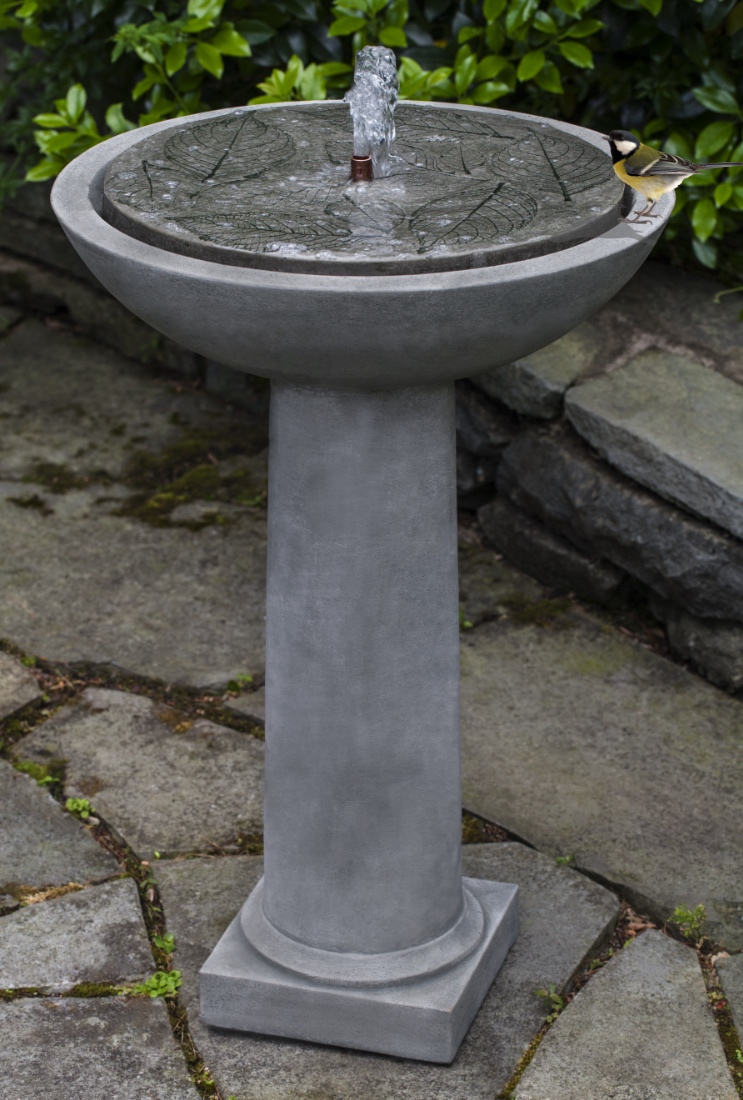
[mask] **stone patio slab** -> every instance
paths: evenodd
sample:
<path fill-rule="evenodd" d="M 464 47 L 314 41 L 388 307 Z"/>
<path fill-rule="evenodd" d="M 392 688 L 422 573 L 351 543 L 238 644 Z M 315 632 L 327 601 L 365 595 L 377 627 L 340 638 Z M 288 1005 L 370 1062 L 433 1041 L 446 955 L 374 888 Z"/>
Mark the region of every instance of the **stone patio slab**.
<path fill-rule="evenodd" d="M 515 1091 L 514 1100 L 650 1100 L 736 1100 L 737 1095 L 707 999 L 706 989 L 694 950 L 651 930 L 632 942 L 592 978 L 560 1016 L 545 1037 Z"/>
<path fill-rule="evenodd" d="M 743 420 L 743 386 L 687 358 L 656 350 L 647 350 L 610 375 L 574 387 L 566 397 L 566 415 L 578 432 L 611 464 L 636 481 L 673 502 L 715 522 L 738 537 L 743 537 L 743 458 L 739 444 L 740 425 Z"/>
<path fill-rule="evenodd" d="M 85 889 L 25 907 L 0 921 L 0 989 L 32 988 L 60 993 L 82 982 L 109 983 L 143 980 L 155 969 L 136 887 L 132 879 L 128 878 Z"/>
<path fill-rule="evenodd" d="M 262 831 L 262 788 L 264 745 L 258 739 L 202 719 L 195 721 L 167 707 L 159 707 L 142 695 L 87 688 L 77 706 L 66 707 L 15 746 L 17 755 L 43 763 L 52 757 L 66 759 L 65 796 L 88 798 L 96 809 L 143 858 L 152 858 L 155 852 L 207 851 L 214 844 L 234 843 L 242 833 Z"/>
<path fill-rule="evenodd" d="M 464 804 L 468 809 L 498 823 L 549 854 L 574 856 L 577 866 L 616 884 L 640 909 L 664 920 L 678 904 L 706 904 L 709 922 L 704 931 L 732 949 L 743 945 L 743 710 L 740 703 L 588 615 L 566 614 L 547 625 L 520 625 L 508 620 L 486 623 L 462 636 L 462 724 Z"/>
<path fill-rule="evenodd" d="M 240 489 L 218 523 L 219 503 L 209 500 L 198 521 L 212 524 L 192 531 L 189 517 L 173 515 L 179 502 L 171 492 L 172 510 L 154 514 L 165 526 L 115 511 L 134 499 L 134 473 L 162 468 L 162 489 L 189 473 L 214 487 L 214 477 L 224 487 L 238 470 L 257 486 L 265 482 L 265 459 L 255 452 L 266 442 L 264 421 L 125 359 L 121 355 L 63 331 L 53 333 L 36 321 L 24 321 L 3 342 L 3 406 L 0 423 L 14 425 L 0 446 L 0 637 L 7 637 L 30 652 L 53 661 L 113 664 L 139 674 L 200 686 L 222 685 L 239 674 L 261 672 L 264 660 L 265 512 L 239 503 L 246 495 Z M 211 461 L 205 438 L 244 440 L 244 454 Z M 199 492 L 193 481 L 186 486 L 187 496 Z"/>
<path fill-rule="evenodd" d="M 164 1003 L 146 998 L 105 997 L 92 999 L 48 998 L 0 1003 L 0 1026 L 5 1040 L 0 1045 L 0 1075 L 6 1100 L 134 1100 L 198 1100 L 198 1093 L 188 1074 L 184 1057 L 173 1040 Z"/>
<path fill-rule="evenodd" d="M 54 799 L 30 777 L 17 771 L 5 761 L 0 761 L 0 894 L 14 894 L 19 886 L 45 887 L 62 885 L 72 882 L 83 883 L 117 874 L 120 869 L 114 858 L 96 843 L 88 831 L 76 820 L 64 811 Z"/>
<path fill-rule="evenodd" d="M 738 1036 L 743 1045 L 743 955 L 739 954 L 728 958 L 719 960 L 717 968 L 721 984 L 732 1013 L 735 1026 L 738 1032 Z"/>
<path fill-rule="evenodd" d="M 38 684 L 27 668 L 18 661 L 4 653 L 0 651 L 0 720 L 12 714 L 40 697 L 41 691 Z"/>
<path fill-rule="evenodd" d="M 469 876 L 519 883 L 521 894 L 520 934 L 452 1066 L 440 1066 L 207 1028 L 198 1019 L 197 972 L 263 871 L 259 857 L 230 857 L 158 863 L 155 870 L 169 931 L 176 935 L 176 964 L 183 972 L 182 996 L 188 1008 L 191 1034 L 224 1095 L 234 1095 L 237 1100 L 349 1100 L 401 1100 L 490 1100 L 506 1082 L 544 1018 L 544 1010 L 534 991 L 546 982 L 563 987 L 587 957 L 592 957 L 616 919 L 619 904 L 610 892 L 522 845 L 510 843 L 464 847 L 464 873 Z"/>

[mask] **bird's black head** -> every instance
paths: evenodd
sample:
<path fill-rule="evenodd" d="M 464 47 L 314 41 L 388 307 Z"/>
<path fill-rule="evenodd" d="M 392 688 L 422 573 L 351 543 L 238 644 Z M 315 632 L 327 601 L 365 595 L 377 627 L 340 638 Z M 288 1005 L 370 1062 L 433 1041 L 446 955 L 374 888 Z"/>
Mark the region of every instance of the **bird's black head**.
<path fill-rule="evenodd" d="M 617 163 L 630 155 L 640 146 L 640 142 L 631 132 L 622 130 L 613 130 L 609 134 L 607 139 L 610 145 L 612 158 L 613 163 Z"/>

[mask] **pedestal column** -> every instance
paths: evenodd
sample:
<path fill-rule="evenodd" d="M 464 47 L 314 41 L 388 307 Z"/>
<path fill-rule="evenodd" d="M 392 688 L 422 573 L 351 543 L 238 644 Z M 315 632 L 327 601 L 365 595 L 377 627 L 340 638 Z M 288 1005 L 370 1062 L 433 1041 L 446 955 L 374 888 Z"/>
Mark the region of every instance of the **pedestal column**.
<path fill-rule="evenodd" d="M 459 738 L 459 651 L 454 401 L 453 384 L 374 392 L 343 391 L 283 382 L 272 385 L 270 432 L 266 703 L 265 876 L 202 970 L 202 1017 L 209 1023 L 440 1061 L 450 1060 L 516 934 L 516 887 L 461 879 L 461 804 Z"/>

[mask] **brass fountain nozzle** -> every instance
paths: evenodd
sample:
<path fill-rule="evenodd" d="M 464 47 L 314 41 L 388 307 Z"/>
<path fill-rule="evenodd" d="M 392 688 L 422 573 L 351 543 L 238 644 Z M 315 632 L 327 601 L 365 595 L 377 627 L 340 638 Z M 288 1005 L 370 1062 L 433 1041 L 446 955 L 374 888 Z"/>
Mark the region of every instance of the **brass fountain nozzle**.
<path fill-rule="evenodd" d="M 352 182 L 369 181 L 373 180 L 373 168 L 371 155 L 366 155 L 362 156 L 353 154 L 351 160 L 350 178 Z"/>

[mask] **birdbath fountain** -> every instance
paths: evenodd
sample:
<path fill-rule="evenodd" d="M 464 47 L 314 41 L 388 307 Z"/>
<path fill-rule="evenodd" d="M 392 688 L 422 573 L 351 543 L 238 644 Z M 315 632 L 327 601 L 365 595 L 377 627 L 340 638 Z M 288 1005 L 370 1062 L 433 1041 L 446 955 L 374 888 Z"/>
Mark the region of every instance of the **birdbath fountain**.
<path fill-rule="evenodd" d="M 359 75 L 390 113 L 375 121 L 349 93 L 357 125 L 355 142 L 348 104 L 337 102 L 281 104 L 214 112 L 160 123 L 113 138 L 80 156 L 59 176 L 51 201 L 75 249 L 106 288 L 153 327 L 199 354 L 271 379 L 266 668 L 265 874 L 213 951 L 201 973 L 202 1018 L 209 1024 L 440 1062 L 450 1062 L 517 933 L 517 886 L 462 878 L 460 853 L 459 664 L 454 405 L 454 380 L 510 363 L 564 335 L 614 295 L 647 257 L 672 209 L 672 198 L 660 200 L 653 223 L 624 223 L 625 197 L 600 134 L 531 116 L 462 105 L 402 103 L 391 120 L 394 55 L 383 49 L 361 57 Z M 368 166 L 349 173 L 351 154 Z"/>

